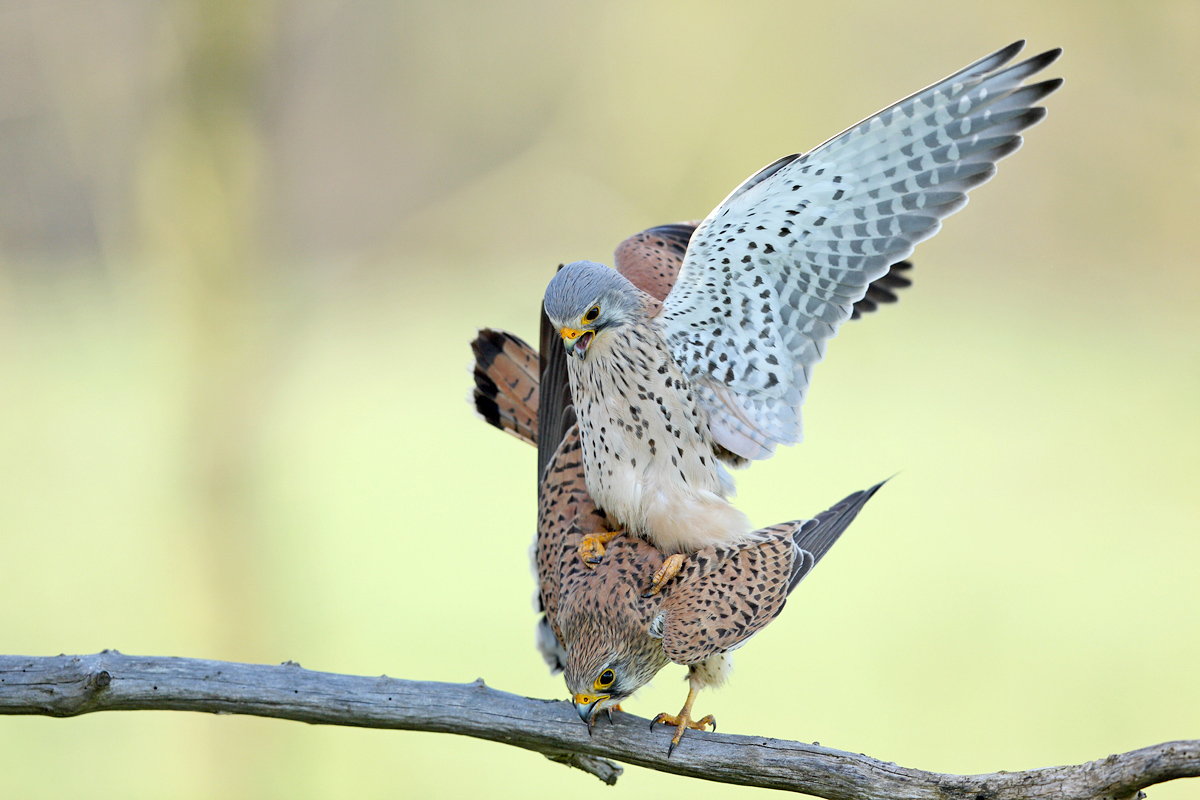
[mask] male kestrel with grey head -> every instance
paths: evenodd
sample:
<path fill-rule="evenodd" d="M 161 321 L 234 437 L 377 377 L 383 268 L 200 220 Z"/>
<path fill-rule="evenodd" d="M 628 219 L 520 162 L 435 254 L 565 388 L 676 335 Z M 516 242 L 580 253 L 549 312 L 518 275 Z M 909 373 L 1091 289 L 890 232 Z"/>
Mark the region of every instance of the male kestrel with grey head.
<path fill-rule="evenodd" d="M 789 594 L 829 550 L 880 485 L 855 493 L 814 519 L 781 524 L 757 532 L 756 540 L 735 548 L 709 547 L 687 557 L 677 576 L 661 594 L 645 594 L 643 576 L 661 566 L 664 556 L 642 539 L 625 534 L 610 538 L 605 556 L 598 565 L 585 564 L 578 551 L 585 537 L 606 531 L 604 515 L 595 507 L 586 491 L 578 430 L 570 409 L 570 392 L 547 387 L 539 409 L 548 420 L 543 428 L 529 402 L 538 400 L 539 385 L 531 373 L 531 349 L 513 335 L 484 329 L 476 341 L 476 402 L 489 422 L 539 446 L 539 461 L 546 461 L 539 492 L 538 532 L 532 552 L 538 585 L 538 647 L 553 672 L 563 672 L 577 712 L 590 731 L 599 713 L 609 715 L 671 662 L 688 666 L 689 692 L 679 715 L 659 714 L 651 721 L 676 727 L 667 752 L 672 753 L 687 729 L 716 728 L 712 715 L 694 721 L 690 713 L 699 689 L 722 686 L 731 668 L 730 651 L 739 648 L 780 613 Z M 561 436 L 560 444 L 547 454 L 548 442 Z"/>
<path fill-rule="evenodd" d="M 670 753 L 688 728 L 716 727 L 711 715 L 694 722 L 690 713 L 698 690 L 723 684 L 731 666 L 730 654 L 779 614 L 789 593 L 830 548 L 878 487 L 852 495 L 815 519 L 786 523 L 756 532 L 755 540 L 738 547 L 708 547 L 686 558 L 676 579 L 660 594 L 644 594 L 643 576 L 661 567 L 664 555 L 640 538 L 612 532 L 587 492 L 564 350 L 556 342 L 557 334 L 543 312 L 540 355 L 513 334 L 484 329 L 472 344 L 476 355 L 474 405 L 487 422 L 539 447 L 539 530 L 532 553 L 538 585 L 538 646 L 553 671 L 563 671 L 577 711 L 590 729 L 599 713 L 610 712 L 672 661 L 689 667 L 689 694 L 679 715 L 660 714 L 653 720 L 675 726 Z M 617 268 L 637 285 L 659 298 L 668 294 L 695 224 L 682 223 L 650 229 L 625 241 L 616 252 Z M 873 283 L 852 311 L 852 318 L 897 298 L 893 290 L 909 285 L 904 261 Z M 609 543 L 603 559 L 590 556 L 589 540 Z"/>
<path fill-rule="evenodd" d="M 941 220 L 965 206 L 968 191 L 993 177 L 997 162 L 1022 146 L 1021 132 L 1041 120 L 1047 112 L 1036 104 L 1060 86 L 1061 78 L 1023 85 L 1061 55 L 1057 48 L 1006 68 L 1025 43 L 1016 42 L 855 125 L 806 154 L 788 156 L 769 165 L 740 185 L 696 228 L 687 245 L 678 279 L 661 303 L 614 270 L 593 262 L 575 262 L 558 271 L 546 290 L 543 307 L 568 354 L 569 379 L 577 416 L 587 490 L 614 526 L 644 537 L 670 558 L 652 579 L 655 592 L 683 565 L 682 555 L 713 546 L 738 546 L 754 539 L 748 519 L 728 502 L 734 483 L 726 468 L 770 457 L 778 446 L 801 440 L 800 412 L 816 362 L 870 285 L 941 228 Z"/>

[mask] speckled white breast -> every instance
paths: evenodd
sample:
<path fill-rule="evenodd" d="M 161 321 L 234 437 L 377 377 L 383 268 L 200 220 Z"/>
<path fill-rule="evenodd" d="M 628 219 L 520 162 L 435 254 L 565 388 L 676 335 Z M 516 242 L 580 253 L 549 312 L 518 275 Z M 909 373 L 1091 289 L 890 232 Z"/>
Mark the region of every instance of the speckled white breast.
<path fill-rule="evenodd" d="M 691 552 L 713 544 L 729 544 L 744 540 L 751 526 L 745 516 L 730 506 L 725 498 L 733 492 L 733 480 L 715 457 L 706 414 L 696 401 L 696 396 L 649 322 L 639 321 L 598 335 L 583 361 L 569 360 L 569 373 L 580 429 L 587 487 L 597 505 L 624 527 L 648 539 L 664 552 Z"/>

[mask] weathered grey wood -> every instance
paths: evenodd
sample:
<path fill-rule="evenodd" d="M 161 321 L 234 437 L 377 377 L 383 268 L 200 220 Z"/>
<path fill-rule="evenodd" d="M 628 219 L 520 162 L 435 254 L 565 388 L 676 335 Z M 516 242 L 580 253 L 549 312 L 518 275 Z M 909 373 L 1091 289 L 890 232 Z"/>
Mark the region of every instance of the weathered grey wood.
<path fill-rule="evenodd" d="M 569 702 L 525 698 L 491 689 L 480 680 L 466 685 L 354 676 L 309 671 L 289 662 L 277 667 L 181 658 L 129 656 L 110 650 L 95 655 L 44 657 L 0 656 L 0 715 L 32 714 L 65 717 L 98 711 L 153 709 L 245 714 L 327 724 L 456 733 L 518 746 L 590 772 L 611 785 L 622 771 L 610 758 L 652 769 L 716 781 L 796 791 L 836 800 L 867 798 L 905 800 L 1011 800 L 1036 798 L 1126 800 L 1147 786 L 1178 778 L 1200 776 L 1200 741 L 1169 742 L 1075 766 L 964 776 L 933 773 L 900 767 L 861 755 L 791 741 L 716 733 L 691 732 L 668 760 L 666 746 L 671 731 L 662 726 L 651 732 L 648 720 L 617 712 L 612 726 L 601 720 L 590 737 Z"/>

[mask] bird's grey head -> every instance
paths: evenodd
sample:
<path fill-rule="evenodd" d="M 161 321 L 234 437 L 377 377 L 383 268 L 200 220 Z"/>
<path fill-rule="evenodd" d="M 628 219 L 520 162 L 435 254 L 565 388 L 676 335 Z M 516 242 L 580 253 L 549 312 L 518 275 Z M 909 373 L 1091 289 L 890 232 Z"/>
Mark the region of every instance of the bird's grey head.
<path fill-rule="evenodd" d="M 603 337 L 604 331 L 632 322 L 641 311 L 640 291 L 617 271 L 599 263 L 587 261 L 569 263 L 560 269 L 548 285 L 544 298 L 544 308 L 551 322 L 559 331 L 568 352 L 582 360 L 596 337 Z"/>

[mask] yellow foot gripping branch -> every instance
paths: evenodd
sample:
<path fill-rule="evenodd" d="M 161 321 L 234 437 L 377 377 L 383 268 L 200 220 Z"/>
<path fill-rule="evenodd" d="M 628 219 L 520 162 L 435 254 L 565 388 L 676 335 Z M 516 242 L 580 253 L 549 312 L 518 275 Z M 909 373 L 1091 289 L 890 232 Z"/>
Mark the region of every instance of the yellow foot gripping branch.
<path fill-rule="evenodd" d="M 698 721 L 692 721 L 691 710 L 698 690 L 693 686 L 689 690 L 687 698 L 683 707 L 678 715 L 671 715 L 664 713 L 658 714 L 651 722 L 651 731 L 655 724 L 661 723 L 675 726 L 676 730 L 668 749 L 668 758 L 672 754 L 675 748 L 680 742 L 687 729 L 704 730 L 709 725 L 714 732 L 716 728 L 715 716 L 708 715 Z"/>

